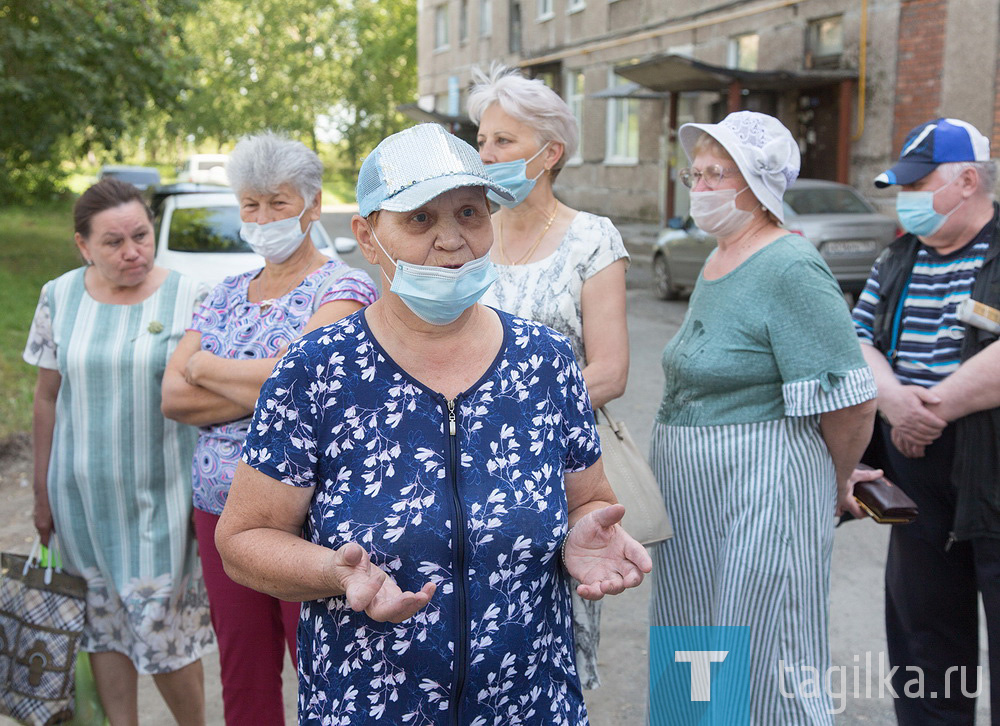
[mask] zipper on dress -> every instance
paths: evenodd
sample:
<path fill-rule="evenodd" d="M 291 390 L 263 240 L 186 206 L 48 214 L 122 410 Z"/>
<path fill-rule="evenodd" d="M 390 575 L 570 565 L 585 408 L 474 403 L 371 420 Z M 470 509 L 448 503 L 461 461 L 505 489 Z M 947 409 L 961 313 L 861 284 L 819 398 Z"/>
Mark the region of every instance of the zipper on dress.
<path fill-rule="evenodd" d="M 453 539 L 455 551 L 454 561 L 455 567 L 454 584 L 458 610 L 458 633 L 455 645 L 455 671 L 450 712 L 450 722 L 456 726 L 461 726 L 461 703 L 465 684 L 468 659 L 468 643 L 469 639 L 467 605 L 468 594 L 467 589 L 468 579 L 465 546 L 465 528 L 464 513 L 458 488 L 458 455 L 456 399 L 446 399 L 448 426 L 448 441 L 451 487 L 455 514 L 453 526 Z"/>
<path fill-rule="evenodd" d="M 956 537 L 953 531 L 949 531 L 947 539 L 944 546 L 944 552 L 949 552 L 954 543 L 957 541 Z"/>

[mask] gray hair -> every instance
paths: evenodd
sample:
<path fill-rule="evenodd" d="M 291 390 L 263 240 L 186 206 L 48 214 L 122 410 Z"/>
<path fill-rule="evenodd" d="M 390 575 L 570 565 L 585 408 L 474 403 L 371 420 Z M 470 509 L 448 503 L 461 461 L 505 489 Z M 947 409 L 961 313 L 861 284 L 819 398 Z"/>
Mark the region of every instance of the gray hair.
<path fill-rule="evenodd" d="M 978 191 L 990 199 L 994 199 L 998 173 L 995 160 L 973 162 L 949 162 L 943 163 L 939 166 L 943 171 L 949 182 L 955 179 L 967 168 L 972 168 L 977 172 L 978 180 Z"/>
<path fill-rule="evenodd" d="M 471 120 L 478 126 L 484 112 L 494 104 L 499 104 L 505 113 L 534 129 L 539 143 L 557 142 L 563 145 L 565 151 L 553 169 L 553 176 L 577 152 L 579 131 L 576 119 L 563 99 L 540 79 L 527 79 L 516 70 L 494 60 L 487 74 L 478 68 L 473 68 L 472 75 L 475 83 L 469 95 L 468 109 Z"/>
<path fill-rule="evenodd" d="M 281 185 L 289 184 L 299 192 L 308 208 L 322 188 L 323 164 L 315 153 L 303 144 L 272 132 L 268 131 L 259 134 L 243 137 L 237 144 L 230 156 L 226 166 L 226 172 L 231 186 L 238 195 L 244 192 L 275 193 Z"/>

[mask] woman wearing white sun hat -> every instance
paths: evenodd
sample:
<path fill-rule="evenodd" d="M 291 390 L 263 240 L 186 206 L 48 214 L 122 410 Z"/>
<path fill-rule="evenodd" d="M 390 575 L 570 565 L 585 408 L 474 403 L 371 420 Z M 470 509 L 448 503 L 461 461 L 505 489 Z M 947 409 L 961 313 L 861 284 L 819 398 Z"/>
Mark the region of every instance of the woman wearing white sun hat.
<path fill-rule="evenodd" d="M 745 626 L 751 646 L 746 656 L 743 722 L 758 724 L 830 724 L 832 707 L 828 697 L 802 698 L 800 687 L 813 666 L 822 674 L 828 666 L 827 611 L 829 571 L 835 510 L 856 511 L 850 476 L 868 441 L 874 415 L 875 384 L 852 332 L 850 317 L 832 274 L 810 241 L 782 229 L 784 191 L 799 173 L 799 150 L 789 131 L 772 116 L 746 111 L 731 114 L 718 124 L 684 124 L 679 137 L 692 165 L 679 174 L 691 191 L 691 214 L 698 227 L 719 239 L 695 286 L 683 325 L 664 351 L 665 389 L 652 437 L 651 459 L 675 526 L 675 539 L 654 547 L 652 626 Z M 797 666 L 782 675 L 779 662 Z"/>

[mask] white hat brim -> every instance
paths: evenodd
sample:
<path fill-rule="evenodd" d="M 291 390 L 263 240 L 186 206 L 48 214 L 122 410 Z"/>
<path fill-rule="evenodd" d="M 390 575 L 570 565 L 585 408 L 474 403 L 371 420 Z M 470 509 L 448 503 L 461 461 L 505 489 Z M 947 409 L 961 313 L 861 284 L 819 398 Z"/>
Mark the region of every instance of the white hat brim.
<path fill-rule="evenodd" d="M 693 162 L 693 149 L 699 137 L 704 133 L 712 137 L 729 153 L 744 179 L 759 202 L 777 218 L 779 222 L 784 223 L 784 207 L 782 199 L 774 195 L 764 184 L 760 176 L 752 172 L 752 168 L 742 153 L 742 144 L 738 137 L 726 127 L 718 124 L 686 123 L 680 127 L 678 134 L 681 143 L 689 162 Z"/>

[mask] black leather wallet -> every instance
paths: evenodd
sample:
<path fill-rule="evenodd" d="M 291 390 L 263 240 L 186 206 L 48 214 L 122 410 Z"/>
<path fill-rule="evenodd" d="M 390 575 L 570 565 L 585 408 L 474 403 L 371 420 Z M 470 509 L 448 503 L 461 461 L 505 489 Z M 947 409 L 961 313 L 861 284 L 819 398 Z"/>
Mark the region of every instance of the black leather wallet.
<path fill-rule="evenodd" d="M 880 524 L 906 524 L 915 520 L 918 515 L 918 508 L 916 504 L 903 490 L 889 482 L 884 476 L 875 480 L 855 483 L 854 496 L 860 507 L 876 522 Z"/>

